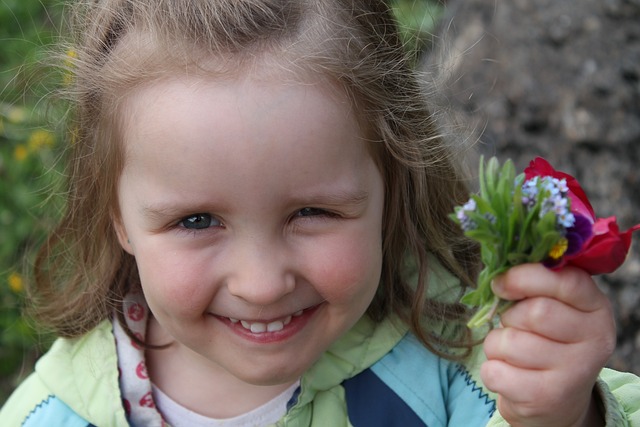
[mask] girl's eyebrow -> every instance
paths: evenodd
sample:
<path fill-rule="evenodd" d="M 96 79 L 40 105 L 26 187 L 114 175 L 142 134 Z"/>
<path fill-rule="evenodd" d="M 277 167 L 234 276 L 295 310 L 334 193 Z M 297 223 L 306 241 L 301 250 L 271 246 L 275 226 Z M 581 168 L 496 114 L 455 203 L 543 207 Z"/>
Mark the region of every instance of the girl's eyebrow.
<path fill-rule="evenodd" d="M 192 209 L 186 209 L 178 207 L 166 205 L 150 205 L 146 206 L 142 206 L 140 209 L 142 216 L 152 221 L 166 220 L 167 218 L 171 218 L 171 219 L 185 216 L 191 214 L 205 212 L 209 210 L 205 208 L 199 209 L 197 206 Z"/>
<path fill-rule="evenodd" d="M 295 203 L 300 205 L 311 204 L 309 205 L 320 204 L 330 206 L 356 205 L 360 205 L 366 202 L 369 197 L 369 193 L 365 190 L 356 190 L 352 191 L 336 191 L 325 193 L 321 192 L 316 194 L 306 195 L 302 195 L 294 199 Z"/>

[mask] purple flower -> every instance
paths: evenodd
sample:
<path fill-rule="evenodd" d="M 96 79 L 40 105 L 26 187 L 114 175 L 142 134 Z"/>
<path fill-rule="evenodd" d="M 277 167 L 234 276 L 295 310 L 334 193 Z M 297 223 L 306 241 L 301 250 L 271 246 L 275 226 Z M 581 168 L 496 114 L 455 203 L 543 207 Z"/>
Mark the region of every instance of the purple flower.
<path fill-rule="evenodd" d="M 467 213 L 476 211 L 477 207 L 476 203 L 474 199 L 469 199 L 462 207 L 457 210 L 456 216 L 460 223 L 461 228 L 465 231 L 473 230 L 477 228 L 477 224 L 467 215 Z"/>

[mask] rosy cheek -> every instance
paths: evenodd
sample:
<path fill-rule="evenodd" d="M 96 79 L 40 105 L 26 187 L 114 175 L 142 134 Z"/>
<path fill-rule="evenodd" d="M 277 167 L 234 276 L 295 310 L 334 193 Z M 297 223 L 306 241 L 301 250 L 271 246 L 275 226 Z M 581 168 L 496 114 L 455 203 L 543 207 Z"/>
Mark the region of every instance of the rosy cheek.
<path fill-rule="evenodd" d="M 380 251 L 373 247 L 367 247 L 363 245 L 361 240 L 354 239 L 353 243 L 342 240 L 334 246 L 327 248 L 322 258 L 316 258 L 324 260 L 313 270 L 316 276 L 312 280 L 317 291 L 325 298 L 330 301 L 350 300 L 362 296 L 372 294 L 378 286 L 380 276 L 381 262 Z"/>
<path fill-rule="evenodd" d="M 151 304 L 166 307 L 171 307 L 172 314 L 182 316 L 189 316 L 202 311 L 210 299 L 205 296 L 209 290 L 206 284 L 206 275 L 199 268 L 197 263 L 190 262 L 188 257 L 162 256 L 162 251 L 158 251 L 154 254 L 152 253 L 147 258 L 138 260 L 142 284 L 146 296 Z"/>

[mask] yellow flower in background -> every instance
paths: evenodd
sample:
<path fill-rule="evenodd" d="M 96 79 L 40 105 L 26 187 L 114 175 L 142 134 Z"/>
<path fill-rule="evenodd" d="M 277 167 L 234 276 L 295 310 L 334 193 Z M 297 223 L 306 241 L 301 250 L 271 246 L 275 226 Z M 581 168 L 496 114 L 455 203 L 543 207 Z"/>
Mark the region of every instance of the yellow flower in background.
<path fill-rule="evenodd" d="M 15 147 L 14 152 L 14 157 L 17 161 L 21 162 L 25 160 L 28 155 L 28 151 L 26 147 L 22 144 L 20 144 Z"/>
<path fill-rule="evenodd" d="M 53 145 L 55 140 L 54 135 L 50 132 L 46 130 L 37 130 L 32 132 L 28 140 L 27 145 L 30 152 L 34 152 L 38 150 L 43 147 L 49 147 Z"/>
<path fill-rule="evenodd" d="M 20 293 L 24 290 L 24 285 L 23 280 L 21 275 L 15 272 L 13 272 L 9 275 L 8 280 L 8 285 L 11 290 L 16 293 Z"/>
<path fill-rule="evenodd" d="M 77 58 L 77 53 L 75 50 L 71 49 L 68 49 L 66 53 L 67 56 L 66 65 L 71 66 L 73 66 L 73 60 Z"/>
<path fill-rule="evenodd" d="M 26 109 L 19 107 L 11 107 L 8 111 L 6 115 L 6 117 L 10 122 L 18 124 L 23 122 L 25 121 L 27 117 L 27 113 Z"/>
<path fill-rule="evenodd" d="M 71 49 L 66 52 L 67 59 L 66 57 L 65 62 L 65 66 L 66 68 L 63 77 L 63 81 L 65 85 L 70 85 L 73 81 L 74 75 L 72 71 L 71 71 L 74 67 L 74 61 L 77 57 L 77 52 Z"/>

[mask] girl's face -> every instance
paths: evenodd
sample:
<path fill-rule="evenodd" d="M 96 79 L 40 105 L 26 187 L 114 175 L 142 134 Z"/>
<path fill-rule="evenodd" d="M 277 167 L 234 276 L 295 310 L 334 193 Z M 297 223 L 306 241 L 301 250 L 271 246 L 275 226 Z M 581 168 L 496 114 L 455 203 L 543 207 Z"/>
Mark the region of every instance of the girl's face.
<path fill-rule="evenodd" d="M 119 187 L 120 220 L 116 226 L 122 246 L 136 258 L 144 294 L 161 332 L 193 367 L 209 378 L 230 374 L 243 382 L 258 385 L 282 384 L 297 379 L 322 353 L 363 315 L 378 287 L 382 263 L 381 244 L 384 190 L 382 177 L 371 156 L 349 102 L 328 83 L 285 83 L 267 74 L 228 81 L 181 76 L 144 87 L 126 102 L 125 150 L 126 161 Z"/>

